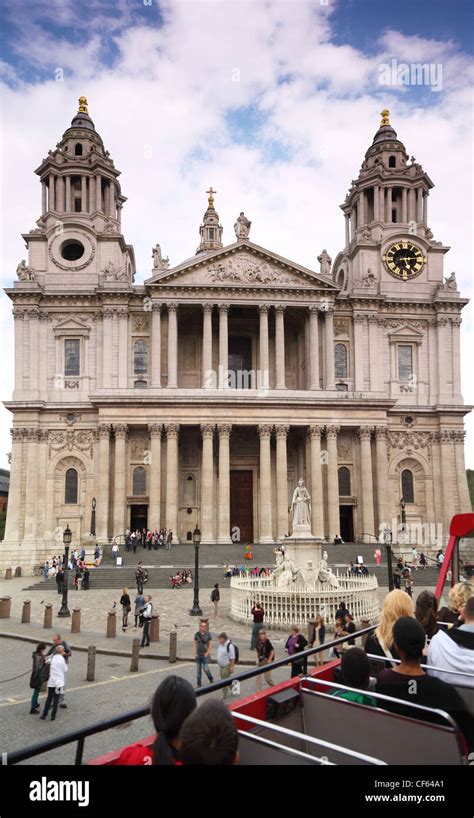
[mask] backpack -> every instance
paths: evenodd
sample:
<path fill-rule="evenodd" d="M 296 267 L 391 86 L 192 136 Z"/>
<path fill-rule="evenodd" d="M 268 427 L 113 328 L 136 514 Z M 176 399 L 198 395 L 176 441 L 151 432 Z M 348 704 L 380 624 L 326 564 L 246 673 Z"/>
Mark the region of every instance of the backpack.
<path fill-rule="evenodd" d="M 228 654 L 230 652 L 229 647 L 230 649 L 230 645 L 233 645 L 235 654 L 235 663 L 236 665 L 239 661 L 239 650 L 237 646 L 229 640 L 227 644 L 227 650 Z"/>

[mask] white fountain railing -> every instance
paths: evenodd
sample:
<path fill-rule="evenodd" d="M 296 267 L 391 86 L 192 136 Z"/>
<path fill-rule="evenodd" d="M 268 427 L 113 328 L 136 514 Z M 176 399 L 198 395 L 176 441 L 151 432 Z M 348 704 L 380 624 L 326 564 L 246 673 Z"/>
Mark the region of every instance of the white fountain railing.
<path fill-rule="evenodd" d="M 289 591 L 277 588 L 272 577 L 261 578 L 235 577 L 231 578 L 231 618 L 242 623 L 252 623 L 251 610 L 257 601 L 263 606 L 265 612 L 264 621 L 267 625 L 284 628 L 292 624 L 305 625 L 319 613 L 323 614 L 326 622 L 334 622 L 336 612 L 343 600 L 356 621 L 366 620 L 370 623 L 375 622 L 379 616 L 378 587 L 377 577 L 350 577 L 336 573 L 338 588 L 328 587 L 327 583 L 317 583 L 315 591 L 308 591 L 304 585 L 296 583 Z"/>

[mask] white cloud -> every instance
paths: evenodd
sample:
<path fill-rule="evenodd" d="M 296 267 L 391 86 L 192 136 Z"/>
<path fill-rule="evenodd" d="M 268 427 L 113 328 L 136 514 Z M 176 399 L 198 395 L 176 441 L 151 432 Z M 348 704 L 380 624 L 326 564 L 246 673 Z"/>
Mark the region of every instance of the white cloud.
<path fill-rule="evenodd" d="M 66 35 L 59 43 L 41 27 L 46 5 L 40 4 L 17 43 L 17 53 L 36 67 L 48 69 L 57 63 L 69 68 L 65 81 L 3 87 L 3 149 L 2 262 L 3 285 L 11 284 L 18 261 L 25 253 L 20 233 L 29 230 L 40 213 L 40 188 L 33 171 L 68 126 L 80 94 L 88 95 L 91 115 L 121 173 L 122 190 L 128 198 L 123 215 L 125 238 L 135 246 L 140 281 L 151 273 L 151 248 L 158 240 L 173 264 L 194 254 L 198 241 L 198 229 L 206 204 L 205 191 L 211 183 L 217 190 L 216 204 L 224 227 L 224 242 L 232 242 L 234 217 L 243 208 L 253 222 L 251 239 L 310 267 L 316 267 L 316 257 L 324 246 L 334 258 L 343 245 L 344 224 L 339 207 L 377 128 L 382 107 L 388 106 L 400 138 L 437 184 L 430 197 L 430 222 L 436 238 L 453 245 L 446 262 L 446 271 L 456 270 L 463 294 L 471 290 L 472 171 L 470 149 L 472 135 L 466 114 L 471 105 L 464 58 L 452 43 L 439 43 L 390 31 L 381 36 L 380 53 L 369 57 L 353 47 L 331 44 L 331 14 L 327 7 L 306 3 L 265 2 L 185 3 L 170 0 L 160 5 L 164 24 L 158 29 L 142 14 L 134 17 L 127 2 L 115 4 L 115 15 L 108 15 L 106 2 L 89 3 L 83 30 L 89 33 L 85 48 L 68 47 Z M 377 67 L 390 53 L 410 62 L 428 59 L 437 53 L 460 69 L 455 82 L 451 81 L 426 110 L 393 89 L 381 89 L 377 81 Z M 251 141 L 238 145 L 227 115 L 252 106 L 263 115 Z M 49 4 L 49 18 L 60 12 L 62 25 L 78 26 L 82 4 L 71 2 Z M 2 350 L 11 349 L 10 301 L 2 295 L 0 309 L 4 332 Z M 1 396 L 8 397 L 12 389 L 12 351 L 0 371 Z M 9 413 L 1 411 L 0 461 L 9 449 Z M 464 351 L 471 347 L 474 336 L 472 310 L 467 309 L 462 331 Z M 101 63 L 106 43 L 114 46 L 114 69 Z M 474 402 L 466 359 L 463 370 L 465 399 Z M 474 466 L 474 423 L 469 444 L 469 465 Z M 237 83 L 234 68 L 241 72 Z"/>

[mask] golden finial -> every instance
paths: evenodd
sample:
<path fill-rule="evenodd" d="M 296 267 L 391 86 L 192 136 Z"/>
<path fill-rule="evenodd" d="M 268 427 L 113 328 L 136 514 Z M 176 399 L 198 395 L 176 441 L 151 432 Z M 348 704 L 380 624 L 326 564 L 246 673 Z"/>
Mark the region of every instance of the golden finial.
<path fill-rule="evenodd" d="M 214 194 L 218 192 L 214 190 L 213 191 L 212 185 L 209 190 L 205 193 L 209 194 L 208 203 L 209 207 L 214 208 Z"/>
<path fill-rule="evenodd" d="M 79 102 L 78 113 L 81 113 L 88 114 L 88 107 L 87 99 L 85 96 L 81 96 L 80 98 L 79 96 Z"/>
<path fill-rule="evenodd" d="M 389 113 L 390 113 L 388 109 L 384 109 L 381 113 L 382 121 L 381 119 L 380 127 L 384 126 L 388 126 L 390 125 L 389 118 Z"/>

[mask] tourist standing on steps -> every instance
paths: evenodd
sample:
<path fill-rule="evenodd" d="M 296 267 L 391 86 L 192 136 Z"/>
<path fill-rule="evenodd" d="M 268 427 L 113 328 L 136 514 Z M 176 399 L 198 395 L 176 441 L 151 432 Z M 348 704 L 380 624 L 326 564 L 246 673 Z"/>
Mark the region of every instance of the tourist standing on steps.
<path fill-rule="evenodd" d="M 57 590 L 58 594 L 62 594 L 63 593 L 64 583 L 64 570 L 62 566 L 60 566 L 56 574 L 55 580 L 57 585 Z"/>
<path fill-rule="evenodd" d="M 44 564 L 43 569 L 43 574 L 44 580 L 47 580 L 49 576 L 49 563 L 47 560 Z"/>
<path fill-rule="evenodd" d="M 202 671 L 203 669 L 210 683 L 214 682 L 209 666 L 212 643 L 211 633 L 209 632 L 207 619 L 200 619 L 199 629 L 194 636 L 195 653 L 195 657 L 197 676 L 197 688 L 201 687 L 202 683 Z"/>
<path fill-rule="evenodd" d="M 143 621 L 143 633 L 141 643 L 141 647 L 150 646 L 149 631 L 150 626 L 153 613 L 153 609 L 152 598 L 149 594 L 145 598 L 145 605 L 142 611 Z"/>
<path fill-rule="evenodd" d="M 39 696 L 43 683 L 46 678 L 46 659 L 44 652 L 47 644 L 40 642 L 32 655 L 32 672 L 30 680 L 30 687 L 33 688 L 33 692 L 31 702 L 30 714 L 37 714 L 39 711 Z"/>
<path fill-rule="evenodd" d="M 128 625 L 128 616 L 131 610 L 131 602 L 127 587 L 124 587 L 122 593 L 120 600 L 120 604 L 122 605 L 122 629 L 124 633 Z"/>
<path fill-rule="evenodd" d="M 227 679 L 234 671 L 236 656 L 235 648 L 225 632 L 221 632 L 218 637 L 219 641 L 216 658 L 220 673 L 220 679 Z M 224 700 L 229 696 L 230 687 L 227 686 L 222 689 L 223 698 Z"/>
<path fill-rule="evenodd" d="M 256 649 L 257 655 L 257 660 L 256 664 L 259 666 L 270 664 L 275 658 L 275 654 L 273 646 L 271 642 L 267 637 L 266 631 L 263 629 L 259 630 Z M 273 686 L 275 683 L 272 678 L 270 670 L 256 676 L 256 691 L 259 692 L 262 688 L 262 676 L 265 676 L 265 681 L 268 686 Z"/>
<path fill-rule="evenodd" d="M 134 603 L 135 607 L 134 611 L 135 625 L 134 624 L 135 629 L 138 627 L 141 611 L 145 604 L 145 599 L 142 593 L 137 593 Z"/>
<path fill-rule="evenodd" d="M 218 620 L 218 614 L 220 599 L 220 594 L 219 585 L 220 584 L 216 583 L 211 594 L 211 601 L 214 605 L 214 618 Z"/>
<path fill-rule="evenodd" d="M 64 651 L 64 658 L 67 664 L 72 654 L 70 647 L 66 640 L 62 639 L 60 634 L 55 634 L 53 638 L 53 644 L 47 653 L 47 657 L 48 657 L 54 654 L 56 647 L 61 646 Z M 63 691 L 60 695 L 60 708 L 68 708 L 65 700 L 65 694 Z"/>
<path fill-rule="evenodd" d="M 255 650 L 257 644 L 258 634 L 260 629 L 262 629 L 264 617 L 264 611 L 260 603 L 256 602 L 254 606 L 251 610 L 251 613 L 253 618 L 253 622 L 251 640 L 250 649 Z"/>
<path fill-rule="evenodd" d="M 51 721 L 55 720 L 59 702 L 60 696 L 64 694 L 65 679 L 68 668 L 64 655 L 65 651 L 63 646 L 60 644 L 54 648 L 55 651 L 51 658 L 47 660 L 50 665 L 50 673 L 47 686 L 47 697 L 41 719 L 45 720 L 48 714 L 50 707 L 52 707 Z"/>

